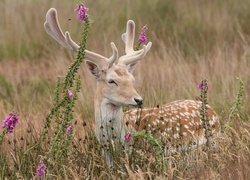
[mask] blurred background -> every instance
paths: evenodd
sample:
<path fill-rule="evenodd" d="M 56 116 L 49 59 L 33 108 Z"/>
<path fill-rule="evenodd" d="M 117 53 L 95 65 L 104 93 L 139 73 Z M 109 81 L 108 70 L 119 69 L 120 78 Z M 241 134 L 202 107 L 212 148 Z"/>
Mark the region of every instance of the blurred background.
<path fill-rule="evenodd" d="M 245 119 L 249 119 L 250 105 L 250 97 L 249 93 L 250 87 L 250 61 L 249 57 L 250 27 L 250 0 L 208 0 L 204 1 L 196 0 L 187 0 L 183 1 L 173 0 L 139 0 L 135 1 L 129 0 L 86 0 L 82 2 L 88 7 L 91 23 L 87 46 L 88 49 L 108 57 L 112 54 L 110 44 L 111 40 L 117 45 L 120 55 L 124 54 L 124 45 L 120 37 L 124 33 L 127 20 L 132 19 L 136 22 L 136 41 L 143 26 L 147 24 L 147 31 L 148 41 L 152 41 L 153 45 L 146 58 L 142 60 L 135 73 L 138 91 L 144 99 L 146 106 L 154 106 L 180 99 L 194 99 L 199 95 L 198 82 L 207 78 L 209 87 L 208 96 L 208 102 L 218 113 L 222 117 L 222 121 L 226 118 L 237 94 L 237 87 L 238 83 L 235 77 L 240 77 L 245 84 L 245 93 L 243 99 L 242 115 Z M 73 40 L 79 42 L 84 25 L 76 19 L 75 6 L 80 1 L 56 0 L 0 0 L 0 118 L 4 119 L 8 112 L 14 109 L 20 113 L 20 119 L 26 119 L 21 125 L 28 125 L 32 120 L 40 129 L 39 122 L 43 122 L 52 105 L 56 79 L 65 75 L 70 64 L 76 58 L 74 53 L 62 47 L 46 33 L 43 27 L 46 13 L 51 6 L 57 9 L 60 23 L 63 31 L 69 31 Z M 88 119 L 93 121 L 93 103 L 95 84 L 95 80 L 87 74 L 83 64 L 79 72 L 82 78 L 82 89 L 76 109 L 77 119 L 84 120 Z"/>

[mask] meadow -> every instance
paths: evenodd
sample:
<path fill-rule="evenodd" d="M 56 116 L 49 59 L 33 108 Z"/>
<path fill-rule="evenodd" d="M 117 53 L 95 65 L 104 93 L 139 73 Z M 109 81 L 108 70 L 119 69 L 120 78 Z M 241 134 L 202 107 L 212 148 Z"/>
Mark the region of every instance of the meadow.
<path fill-rule="evenodd" d="M 81 88 L 74 108 L 73 129 L 72 138 L 66 156 L 54 161 L 47 159 L 57 121 L 52 122 L 45 141 L 38 146 L 33 147 L 42 133 L 46 119 L 53 105 L 57 78 L 62 79 L 66 74 L 69 66 L 75 58 L 75 53 L 63 48 L 46 33 L 43 26 L 47 10 L 52 7 L 57 9 L 61 26 L 64 30 L 68 30 L 75 41 L 80 41 L 81 35 L 84 25 L 76 19 L 75 6 L 79 1 L 56 0 L 52 1 L 46 0 L 0 1 L 0 119 L 4 120 L 12 110 L 18 112 L 20 120 L 13 133 L 5 135 L 0 152 L 0 179 L 36 179 L 36 169 L 41 159 L 47 166 L 45 179 L 247 179 L 250 175 L 250 43 L 250 0 L 184 0 L 159 0 L 127 1 L 117 0 L 95 1 L 87 0 L 83 2 L 88 8 L 91 21 L 87 43 L 87 49 L 109 57 L 112 52 L 110 46 L 111 41 L 115 42 L 121 55 L 124 51 L 124 45 L 120 37 L 124 33 L 127 20 L 132 18 L 136 24 L 136 35 L 139 35 L 141 29 L 146 23 L 148 28 L 147 32 L 148 40 L 153 43 L 151 50 L 141 62 L 135 73 L 137 90 L 144 100 L 144 107 L 160 105 L 179 99 L 193 99 L 201 93 L 196 86 L 204 79 L 208 79 L 208 104 L 213 107 L 220 117 L 222 134 L 218 139 L 220 143 L 216 152 L 200 150 L 188 152 L 180 152 L 159 160 L 158 155 L 150 151 L 146 152 L 138 147 L 133 147 L 137 150 L 130 157 L 124 152 L 117 154 L 114 169 L 109 169 L 105 163 L 100 153 L 101 149 L 94 136 L 94 100 L 95 80 L 90 77 L 82 64 L 79 70 L 81 81 Z M 230 115 L 239 94 L 239 81 L 236 77 L 240 78 L 244 84 L 244 92 L 242 96 L 242 102 L 238 103 L 232 119 Z M 171 166 L 167 163 L 170 158 L 172 162 Z M 4 131 L 1 127 L 0 134 Z"/>

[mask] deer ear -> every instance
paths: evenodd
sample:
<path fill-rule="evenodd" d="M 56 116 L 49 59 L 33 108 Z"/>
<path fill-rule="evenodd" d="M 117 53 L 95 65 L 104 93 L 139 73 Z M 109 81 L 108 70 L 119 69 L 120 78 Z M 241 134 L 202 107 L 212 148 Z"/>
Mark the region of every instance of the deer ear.
<path fill-rule="evenodd" d="M 97 66 L 98 65 L 89 60 L 85 60 L 85 66 L 90 74 L 90 75 L 94 76 L 96 80 L 99 80 L 100 79 L 100 75 L 101 75 L 99 67 Z"/>
<path fill-rule="evenodd" d="M 135 69 L 137 66 L 139 62 L 137 60 L 137 62 L 129 64 L 128 67 L 128 72 L 132 74 Z"/>

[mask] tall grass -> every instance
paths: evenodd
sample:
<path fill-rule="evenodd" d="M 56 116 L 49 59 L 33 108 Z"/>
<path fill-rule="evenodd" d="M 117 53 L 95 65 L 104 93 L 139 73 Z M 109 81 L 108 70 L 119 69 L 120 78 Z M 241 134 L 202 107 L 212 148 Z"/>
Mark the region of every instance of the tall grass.
<path fill-rule="evenodd" d="M 182 179 L 248 179 L 250 170 L 250 124 L 249 120 L 250 108 L 250 62 L 249 55 L 250 19 L 250 0 L 212 0 L 208 1 L 190 0 L 184 1 L 166 0 L 122 1 L 118 0 L 96 1 L 87 0 L 83 2 L 89 7 L 92 21 L 88 40 L 87 49 L 91 50 L 107 56 L 111 54 L 110 42 L 113 41 L 117 44 L 120 54 L 123 54 L 124 45 L 119 36 L 125 31 L 125 24 L 128 19 L 134 19 L 139 35 L 139 29 L 147 23 L 149 40 L 153 42 L 153 46 L 147 56 L 140 64 L 135 73 L 138 86 L 138 90 L 145 100 L 145 106 L 153 106 L 165 103 L 178 99 L 194 98 L 200 94 L 197 85 L 202 79 L 207 79 L 209 85 L 208 102 L 217 112 L 221 116 L 222 134 L 217 152 L 212 152 L 209 160 L 205 151 L 180 153 L 165 158 L 166 162 L 171 158 L 172 165 L 163 166 L 153 151 L 144 151 L 140 147 L 136 147 L 131 157 L 124 153 L 117 156 L 115 167 L 113 171 L 107 168 L 100 153 L 101 151 L 92 131 L 94 124 L 93 102 L 95 85 L 95 81 L 91 79 L 83 67 L 80 70 L 82 81 L 82 87 L 74 114 L 74 131 L 73 142 L 69 149 L 71 155 L 62 161 L 61 169 L 56 165 L 50 168 L 47 178 L 54 179 L 81 179 L 85 178 L 98 179 L 112 178 L 135 179 L 171 178 Z M 30 1 L 9 0 L 0 2 L 0 118 L 4 119 L 10 111 L 15 110 L 20 113 L 20 121 L 14 133 L 6 135 L 4 143 L 0 151 L 0 177 L 12 179 L 19 178 L 29 179 L 34 177 L 38 163 L 42 158 L 46 162 L 45 150 L 51 145 L 49 139 L 39 148 L 28 151 L 40 136 L 45 119 L 53 103 L 53 94 L 57 77 L 65 76 L 68 67 L 76 55 L 65 50 L 47 35 L 43 27 L 46 12 L 50 7 L 54 7 L 58 10 L 59 20 L 63 29 L 71 32 L 72 38 L 76 41 L 80 41 L 82 26 L 76 19 L 73 10 L 78 1 L 69 1 L 65 0 L 57 1 L 42 0 Z M 238 90 L 236 76 L 241 78 L 244 83 L 245 92 L 242 97 L 242 102 L 230 126 L 227 126 L 231 109 L 234 104 Z M 55 127 L 51 126 L 49 133 L 53 132 Z"/>

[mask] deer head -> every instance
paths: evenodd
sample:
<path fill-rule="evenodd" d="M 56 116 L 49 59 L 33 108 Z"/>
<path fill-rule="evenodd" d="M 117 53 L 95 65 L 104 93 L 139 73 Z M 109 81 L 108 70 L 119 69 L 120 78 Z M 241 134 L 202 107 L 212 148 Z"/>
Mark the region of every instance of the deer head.
<path fill-rule="evenodd" d="M 134 51 L 133 48 L 135 28 L 135 24 L 131 19 L 127 23 L 127 31 L 121 36 L 125 44 L 125 53 L 127 53 L 116 60 L 114 64 L 109 64 L 109 66 L 99 68 L 97 63 L 90 60 L 86 60 L 85 63 L 86 66 L 91 75 L 95 77 L 100 87 L 102 95 L 106 99 L 111 103 L 117 106 L 133 106 L 142 105 L 143 102 L 141 97 L 136 91 L 133 86 L 134 78 L 132 74 L 135 68 L 138 63 L 146 54 L 151 47 L 151 42 L 142 49 L 138 51 Z"/>
<path fill-rule="evenodd" d="M 99 54 L 86 50 L 86 57 L 85 65 L 87 69 L 91 76 L 95 78 L 98 84 L 97 93 L 97 98 L 103 98 L 107 104 L 112 104 L 116 106 L 138 106 L 142 105 L 143 101 L 140 95 L 136 91 L 133 85 L 134 79 L 132 74 L 139 61 L 144 58 L 147 53 L 151 47 L 152 43 L 150 42 L 146 45 L 144 45 L 142 49 L 138 51 L 134 51 L 133 47 L 134 45 L 135 25 L 133 21 L 129 20 L 127 23 L 127 27 L 126 32 L 122 35 L 122 39 L 125 44 L 125 55 L 118 57 L 118 51 L 114 43 L 111 41 L 111 47 L 113 51 L 113 55 L 109 58 L 107 58 Z M 64 47 L 72 50 L 77 51 L 79 47 L 70 37 L 70 33 L 66 31 L 64 35 L 61 29 L 58 21 L 56 9 L 52 8 L 46 13 L 46 21 L 44 26 L 48 34 L 58 42 Z"/>

